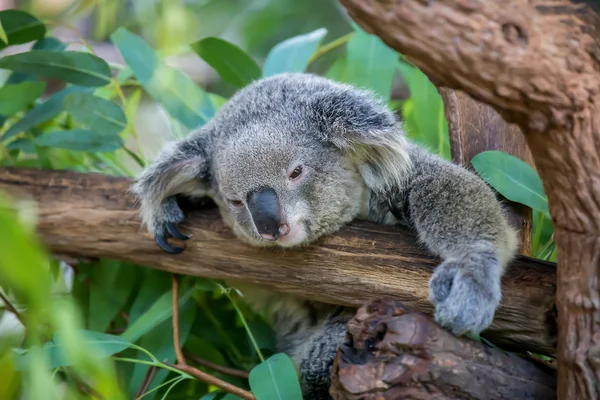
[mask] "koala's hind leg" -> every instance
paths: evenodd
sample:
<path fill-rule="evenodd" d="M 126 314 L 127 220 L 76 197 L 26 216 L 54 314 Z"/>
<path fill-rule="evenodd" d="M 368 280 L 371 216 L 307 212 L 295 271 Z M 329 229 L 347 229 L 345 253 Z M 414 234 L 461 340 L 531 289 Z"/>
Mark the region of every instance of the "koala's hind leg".
<path fill-rule="evenodd" d="M 325 322 L 321 330 L 314 334 L 305 344 L 305 356 L 300 363 L 300 373 L 303 396 L 305 400 L 330 400 L 329 389 L 331 382 L 330 378 L 331 374 L 333 361 L 336 355 L 338 348 L 343 342 L 346 333 L 347 323 L 351 316 L 346 314 Z"/>

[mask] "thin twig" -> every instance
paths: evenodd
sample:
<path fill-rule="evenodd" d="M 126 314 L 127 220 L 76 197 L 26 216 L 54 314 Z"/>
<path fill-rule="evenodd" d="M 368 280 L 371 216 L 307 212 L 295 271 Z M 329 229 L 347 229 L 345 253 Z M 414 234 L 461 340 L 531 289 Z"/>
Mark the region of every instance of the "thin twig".
<path fill-rule="evenodd" d="M 176 275 L 172 273 L 172 302 L 174 345 L 177 360 L 177 364 L 173 364 L 163 363 L 165 365 L 186 373 L 205 383 L 215 386 L 227 392 L 235 395 L 245 400 L 255 400 L 255 397 L 252 393 L 224 381 L 207 373 L 201 371 L 194 367 L 187 365 L 181 348 L 179 336 L 179 309 L 178 305 L 179 291 L 179 282 Z"/>
<path fill-rule="evenodd" d="M 166 365 L 179 370 L 188 374 L 194 377 L 199 380 L 211 385 L 215 386 L 222 390 L 235 395 L 245 400 L 256 400 L 255 396 L 252 393 L 224 381 L 211 375 L 201 371 L 191 366 L 187 365 L 180 365 L 166 364 Z"/>
<path fill-rule="evenodd" d="M 129 324 L 129 318 L 128 314 L 123 311 L 120 311 L 119 315 L 126 321 L 124 322 L 128 322 Z"/>
<path fill-rule="evenodd" d="M 148 389 L 158 371 L 158 367 L 154 366 L 150 366 L 147 371 L 145 375 L 141 385 L 138 391 L 135 396 L 136 399 L 143 395 Z"/>
<path fill-rule="evenodd" d="M 204 359 L 188 352 L 184 352 L 184 356 L 189 360 L 199 365 L 212 369 L 216 371 L 227 375 L 242 378 L 247 380 L 249 376 L 249 372 L 225 366 L 220 365 Z"/>
<path fill-rule="evenodd" d="M 15 316 L 23 326 L 25 326 L 25 322 L 23 317 L 20 313 L 10 302 L 6 296 L 0 290 L 0 297 L 5 304 L 6 309 L 15 315 Z"/>
<path fill-rule="evenodd" d="M 318 48 L 316 52 L 313 54 L 309 60 L 309 64 L 311 64 L 317 59 L 332 50 L 348 42 L 353 36 L 353 31 L 332 41 Z"/>
<path fill-rule="evenodd" d="M 186 362 L 182 352 L 180 343 L 179 320 L 179 309 L 178 305 L 179 291 L 179 282 L 176 275 L 174 273 L 172 276 L 172 311 L 173 315 L 172 320 L 173 321 L 174 347 L 176 355 L 178 365 L 186 365 Z"/>

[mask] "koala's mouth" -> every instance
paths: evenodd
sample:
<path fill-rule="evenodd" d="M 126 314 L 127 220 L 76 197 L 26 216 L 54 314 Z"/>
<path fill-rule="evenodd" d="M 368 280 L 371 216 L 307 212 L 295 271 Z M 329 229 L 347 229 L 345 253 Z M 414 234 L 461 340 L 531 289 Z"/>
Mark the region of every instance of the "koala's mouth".
<path fill-rule="evenodd" d="M 307 236 L 308 238 L 307 230 L 304 223 L 301 219 L 298 219 L 289 223 L 289 231 L 285 235 L 281 235 L 275 240 L 271 240 L 271 242 L 282 247 L 291 247 L 300 245 L 306 242 Z"/>
<path fill-rule="evenodd" d="M 252 232 L 245 231 L 242 227 L 243 236 L 249 244 L 257 246 L 276 247 L 282 247 L 286 248 L 298 246 L 308 243 L 309 233 L 307 227 L 304 221 L 300 219 L 296 220 L 290 221 L 289 226 L 289 230 L 276 238 L 259 234 L 256 231 Z"/>

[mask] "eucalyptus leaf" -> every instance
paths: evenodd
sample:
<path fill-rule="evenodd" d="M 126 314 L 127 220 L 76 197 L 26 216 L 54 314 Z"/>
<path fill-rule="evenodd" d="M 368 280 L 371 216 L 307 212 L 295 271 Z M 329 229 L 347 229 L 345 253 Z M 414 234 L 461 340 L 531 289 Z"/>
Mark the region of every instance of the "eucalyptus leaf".
<path fill-rule="evenodd" d="M 355 24 L 355 32 L 347 44 L 347 66 L 346 79 L 351 83 L 359 87 L 372 90 L 388 101 L 391 96 L 391 88 L 398 58 L 398 54 L 392 49 L 387 46 L 378 36 L 366 33 Z"/>
<path fill-rule="evenodd" d="M 232 394 L 224 392 L 219 391 L 215 391 L 210 393 L 209 393 L 201 398 L 200 400 L 242 400 L 241 398 Z"/>
<path fill-rule="evenodd" d="M 24 82 L 16 84 L 9 84 L 0 87 L 0 115 L 7 117 L 11 116 L 16 113 L 23 110 L 37 99 L 43 93 L 46 86 L 46 82 Z"/>
<path fill-rule="evenodd" d="M 88 93 L 73 93 L 65 97 L 64 104 L 66 110 L 83 128 L 106 134 L 117 135 L 127 127 L 127 119 L 125 113 L 118 105 L 113 102 L 93 95 Z"/>
<path fill-rule="evenodd" d="M 121 27 L 111 35 L 111 39 L 120 52 L 137 79 L 151 96 L 164 107 L 169 114 L 189 128 L 193 129 L 201 126 L 211 119 L 214 114 L 214 108 L 207 94 L 200 88 L 187 76 L 179 70 L 168 66 L 162 62 L 146 42 L 138 36 Z"/>
<path fill-rule="evenodd" d="M 239 47 L 229 42 L 219 38 L 213 37 L 208 37 L 192 44 L 191 47 L 200 57 L 216 70 L 222 79 L 238 87 L 243 87 L 255 80 L 261 77 L 261 69 L 251 57 Z"/>
<path fill-rule="evenodd" d="M 44 37 L 36 42 L 33 46 L 31 50 L 43 50 L 64 51 L 66 48 L 66 44 L 57 39 L 53 37 Z M 5 84 L 9 84 L 20 83 L 26 81 L 34 81 L 39 79 L 37 77 L 29 74 L 18 71 L 13 71 L 10 75 L 5 83 Z"/>
<path fill-rule="evenodd" d="M 78 92 L 90 92 L 92 89 L 76 86 L 70 86 L 56 93 L 50 97 L 44 102 L 36 106 L 30 110 L 18 121 L 8 129 L 0 139 L 0 140 L 6 140 L 18 134 L 29 130 L 55 117 L 59 114 L 64 111 L 63 100 L 68 94 Z"/>
<path fill-rule="evenodd" d="M 0 11 L 0 21 L 6 36 L 7 42 L 0 41 L 0 51 L 10 45 L 22 44 L 34 41 L 43 38 L 46 32 L 46 27 L 41 21 L 24 11 L 13 9 Z"/>
<path fill-rule="evenodd" d="M 134 321 L 132 321 L 126 330 L 122 335 L 122 337 L 132 342 L 134 342 L 165 320 L 172 316 L 172 299 L 171 301 L 172 292 L 169 290 L 156 300 L 147 311 Z M 183 293 L 180 293 L 179 304 L 181 307 L 191 296 L 192 292 L 191 288 L 187 288 Z"/>
<path fill-rule="evenodd" d="M 267 55 L 263 68 L 263 76 L 267 77 L 278 74 L 288 72 L 305 72 L 311 58 L 319 46 L 322 40 L 327 34 L 326 28 L 320 28 L 312 32 L 287 39 L 273 47 Z"/>
<path fill-rule="evenodd" d="M 548 202 L 544 190 L 542 182 L 537 173 L 533 168 L 523 161 L 516 157 L 501 151 L 493 150 L 480 153 L 471 160 L 472 165 L 482 178 L 502 195 L 512 201 L 523 204 L 535 210 L 537 210 L 549 216 Z"/>
<path fill-rule="evenodd" d="M 31 140 L 25 139 L 18 139 L 9 143 L 6 147 L 7 150 L 11 150 L 16 149 L 24 153 L 28 153 L 32 154 L 36 152 L 35 146 Z"/>
<path fill-rule="evenodd" d="M 67 44 L 54 37 L 48 36 L 37 41 L 32 48 L 34 50 L 42 50 L 61 51 L 65 51 Z"/>
<path fill-rule="evenodd" d="M 215 109 L 215 111 L 218 111 L 221 107 L 227 103 L 228 99 L 222 96 L 212 93 L 208 93 L 209 97 Z"/>
<path fill-rule="evenodd" d="M 101 259 L 91 268 L 90 279 L 89 294 L 88 329 L 95 331 L 103 331 L 107 329 L 110 323 L 124 307 L 132 291 L 135 286 L 131 283 L 136 281 L 138 270 L 127 264 L 113 260 Z"/>
<path fill-rule="evenodd" d="M 2 42 L 0 45 L 8 45 L 9 41 L 7 34 L 3 26 L 2 21 L 0 18 L 0 39 Z"/>
<path fill-rule="evenodd" d="M 118 336 L 97 332 L 84 330 L 80 330 L 80 334 L 84 343 L 89 346 L 93 346 L 98 353 L 98 357 L 108 357 L 120 352 L 131 346 L 132 343 Z M 53 341 L 47 342 L 42 346 L 42 350 L 49 360 L 49 368 L 53 369 L 59 367 L 72 365 L 66 357 L 61 347 L 61 337 L 59 332 L 54 336 Z M 17 368 L 22 371 L 28 368 L 31 357 L 31 350 L 27 349 L 28 350 L 15 352 L 15 356 Z"/>
<path fill-rule="evenodd" d="M 431 151 L 448 160 L 451 158 L 447 123 L 445 117 L 444 105 L 443 100 L 436 88 L 425 74 L 417 68 L 411 67 L 399 62 L 398 67 L 410 91 L 410 100 L 412 104 L 412 111 L 407 113 L 406 119 L 408 135 L 417 142 L 423 145 Z"/>
<path fill-rule="evenodd" d="M 173 328 L 171 318 L 163 321 L 141 337 L 139 342 L 139 346 L 150 352 L 159 360 L 169 362 L 175 362 L 176 356 L 173 344 Z M 191 327 L 194 321 L 197 309 L 193 299 L 188 298 L 180 309 L 180 316 L 179 333 L 180 343 L 185 343 L 190 332 Z M 141 364 L 136 364 L 133 371 L 129 386 L 129 391 L 131 398 L 135 398 L 135 395 L 142 383 L 149 367 L 149 366 Z M 163 382 L 170 371 L 161 368 L 157 372 L 147 390 L 152 390 Z M 147 359 L 147 355 L 140 351 L 138 351 L 136 359 Z M 145 399 L 152 400 L 156 395 L 156 391 L 144 397 Z"/>
<path fill-rule="evenodd" d="M 336 59 L 336 60 L 324 76 L 328 78 L 339 82 L 346 83 L 350 83 L 350 78 L 348 66 L 348 61 L 347 56 L 343 56 Z"/>
<path fill-rule="evenodd" d="M 64 149 L 73 151 L 96 152 L 111 152 L 120 148 L 123 143 L 120 137 L 115 135 L 108 135 L 86 129 L 76 129 L 72 130 L 56 131 L 49 132 L 35 138 L 34 143 L 39 146 Z"/>
<path fill-rule="evenodd" d="M 102 86 L 110 83 L 112 75 L 108 64 L 102 59 L 91 54 L 73 51 L 31 50 L 32 51 L 6 56 L 0 59 L 0 68 L 16 71 L 29 74 L 40 77 L 52 78 L 79 85 L 93 87 Z"/>
<path fill-rule="evenodd" d="M 284 353 L 278 353 L 267 359 L 262 363 L 256 366 L 250 371 L 249 382 L 251 389 L 257 400 L 302 400 L 302 396 L 298 376 L 295 368 L 290 358 Z"/>

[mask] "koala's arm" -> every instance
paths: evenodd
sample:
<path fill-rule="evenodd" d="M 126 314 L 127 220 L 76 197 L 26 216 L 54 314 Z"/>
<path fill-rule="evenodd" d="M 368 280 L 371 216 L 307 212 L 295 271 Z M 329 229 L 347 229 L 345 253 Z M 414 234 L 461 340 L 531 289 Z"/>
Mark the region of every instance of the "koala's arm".
<path fill-rule="evenodd" d="M 501 277 L 507 264 L 514 257 L 518 243 L 516 232 L 510 226 L 500 203 L 491 189 L 475 174 L 412 145 L 409 151 L 413 165 L 412 177 L 402 199 L 396 205 L 396 210 L 406 213 L 420 240 L 431 251 L 442 258 L 442 262 L 436 269 L 431 279 L 429 288 L 430 300 L 435 306 L 435 319 L 456 334 L 478 333 L 490 326 L 501 297 Z"/>
<path fill-rule="evenodd" d="M 201 132 L 190 136 L 184 140 L 173 143 L 163 149 L 154 160 L 137 178 L 131 190 L 137 197 L 140 204 L 140 212 L 143 223 L 149 232 L 153 234 L 157 243 L 163 250 L 173 254 L 181 252 L 183 248 L 174 246 L 167 242 L 167 235 L 184 241 L 189 238 L 177 229 L 176 225 L 183 220 L 184 216 L 176 201 L 176 196 L 181 194 L 193 197 L 201 197 L 207 193 L 210 169 L 209 164 L 208 142 L 207 135 Z"/>

